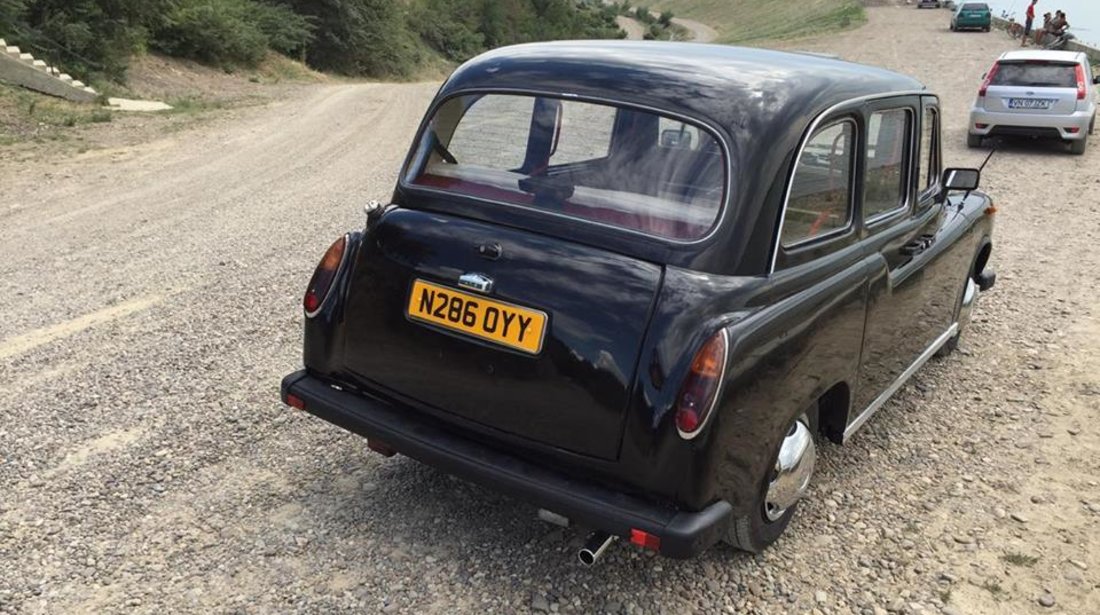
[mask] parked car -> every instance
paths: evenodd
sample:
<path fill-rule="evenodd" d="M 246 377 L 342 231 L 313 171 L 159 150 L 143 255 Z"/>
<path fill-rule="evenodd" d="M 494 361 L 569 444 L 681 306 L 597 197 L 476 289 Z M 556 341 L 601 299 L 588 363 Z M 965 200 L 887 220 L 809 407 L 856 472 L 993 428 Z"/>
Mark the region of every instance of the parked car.
<path fill-rule="evenodd" d="M 1060 140 L 1068 144 L 1072 153 L 1080 155 L 1086 151 L 1088 136 L 1093 133 L 1097 108 L 1093 86 L 1100 81 L 1095 77 L 1086 54 L 1078 52 L 1039 50 L 1020 50 L 1003 53 L 986 74 L 970 113 L 968 143 L 969 147 L 980 147 L 986 137 L 1007 136 L 1025 136 Z"/>
<path fill-rule="evenodd" d="M 597 530 L 580 557 L 590 564 L 616 536 L 675 558 L 689 557 L 720 541 L 758 552 L 782 534 L 812 478 L 818 433 L 838 443 L 848 440 L 934 353 L 950 351 L 966 327 L 979 289 L 991 287 L 992 202 L 977 189 L 978 169 L 941 169 L 940 100 L 914 79 L 881 69 L 809 55 L 711 45 L 603 41 L 529 44 L 495 50 L 465 63 L 444 83 L 426 114 L 388 204 L 368 206 L 365 228 L 342 235 L 325 253 L 304 294 L 304 367 L 282 380 L 283 401 L 367 438 L 370 448 L 386 454 L 397 452 L 532 503 L 549 518 L 572 520 Z"/>
<path fill-rule="evenodd" d="M 989 32 L 992 24 L 992 13 L 988 4 L 980 2 L 966 2 L 957 6 L 953 12 L 950 24 L 950 30 L 955 31 L 970 29 L 976 29 Z"/>
<path fill-rule="evenodd" d="M 939 0 L 917 0 L 916 8 L 920 9 L 925 8 L 934 8 L 938 9 L 941 8 L 942 4 Z"/>

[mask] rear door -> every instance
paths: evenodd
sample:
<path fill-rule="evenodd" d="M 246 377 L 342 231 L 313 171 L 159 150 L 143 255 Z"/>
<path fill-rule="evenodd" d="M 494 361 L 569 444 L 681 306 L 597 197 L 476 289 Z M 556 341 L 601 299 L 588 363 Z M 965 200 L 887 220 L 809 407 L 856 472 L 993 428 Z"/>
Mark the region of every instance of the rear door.
<path fill-rule="evenodd" d="M 1024 122 L 1028 116 L 1056 115 L 1070 115 L 1078 109 L 1078 63 L 1072 62 L 1037 60 L 1001 60 L 995 66 L 985 98 L 986 111 L 1018 115 Z"/>

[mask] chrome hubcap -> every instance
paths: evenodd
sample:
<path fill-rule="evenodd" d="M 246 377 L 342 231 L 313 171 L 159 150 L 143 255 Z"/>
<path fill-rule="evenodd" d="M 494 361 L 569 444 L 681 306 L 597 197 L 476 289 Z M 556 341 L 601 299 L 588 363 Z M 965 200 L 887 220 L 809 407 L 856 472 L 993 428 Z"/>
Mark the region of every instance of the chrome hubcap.
<path fill-rule="evenodd" d="M 803 496 L 809 485 L 816 459 L 816 449 L 812 435 L 804 420 L 796 420 L 784 439 L 775 463 L 773 477 L 769 484 L 765 500 L 764 512 L 768 520 L 772 522 L 776 521 Z"/>

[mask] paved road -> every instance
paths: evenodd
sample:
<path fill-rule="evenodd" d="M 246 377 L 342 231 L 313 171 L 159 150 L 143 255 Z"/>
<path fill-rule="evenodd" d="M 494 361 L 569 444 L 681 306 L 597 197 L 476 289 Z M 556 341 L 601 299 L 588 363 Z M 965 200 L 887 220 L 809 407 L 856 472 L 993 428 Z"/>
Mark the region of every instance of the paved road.
<path fill-rule="evenodd" d="M 509 612 L 548 608 L 575 613 L 804 612 L 1051 613 L 1036 601 L 1049 588 L 1058 602 L 1053 612 L 1099 613 L 1100 438 L 1096 422 L 1100 344 L 1096 297 L 1100 208 L 1087 192 L 1100 183 L 1100 149 L 1077 159 L 1049 149 L 1009 148 L 992 161 L 984 182 L 1001 208 L 995 264 L 1002 274 L 997 291 L 984 299 L 961 353 L 931 364 L 846 447 L 825 446 L 812 494 L 778 547 L 755 559 L 720 547 L 691 562 L 658 560 L 627 546 L 615 547 L 600 567 L 586 571 L 573 562 L 581 532 L 555 530 L 535 521 L 532 508 L 400 458 L 386 460 L 368 452 L 361 440 L 279 405 L 278 378 L 300 363 L 300 294 L 317 258 L 334 237 L 361 224 L 360 204 L 386 195 L 434 84 L 320 86 L 284 103 L 142 146 L 84 154 L 49 167 L 0 166 L 0 494 L 0 612 L 39 613 L 114 612 Z M 997 34 L 948 34 L 946 12 L 876 8 L 866 29 L 802 46 L 912 72 L 944 94 L 948 162 L 974 165 L 982 156 L 963 147 L 965 107 L 992 57 L 1011 42 Z"/>

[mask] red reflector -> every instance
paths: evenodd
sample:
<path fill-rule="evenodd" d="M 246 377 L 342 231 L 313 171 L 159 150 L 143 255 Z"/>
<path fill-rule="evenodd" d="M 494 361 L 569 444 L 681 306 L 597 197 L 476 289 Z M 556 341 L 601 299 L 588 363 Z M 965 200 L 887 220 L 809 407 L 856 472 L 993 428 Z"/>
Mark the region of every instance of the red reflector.
<path fill-rule="evenodd" d="M 300 398 L 292 394 L 288 394 L 286 401 L 287 405 L 300 410 L 305 410 L 305 402 Z"/>
<path fill-rule="evenodd" d="M 321 301 L 312 289 L 307 292 L 307 293 L 304 299 L 304 307 L 307 312 L 315 312 L 320 306 Z"/>
<path fill-rule="evenodd" d="M 980 129 L 984 129 L 988 127 L 988 124 L 982 123 L 976 123 L 974 128 Z"/>
<path fill-rule="evenodd" d="M 631 529 L 631 534 L 630 541 L 634 544 L 650 550 L 659 551 L 661 542 L 660 537 L 638 529 Z"/>
<path fill-rule="evenodd" d="M 1066 130 L 1067 133 L 1074 134 L 1078 133 L 1081 129 L 1078 127 L 1067 127 Z"/>

